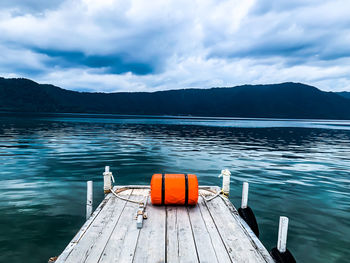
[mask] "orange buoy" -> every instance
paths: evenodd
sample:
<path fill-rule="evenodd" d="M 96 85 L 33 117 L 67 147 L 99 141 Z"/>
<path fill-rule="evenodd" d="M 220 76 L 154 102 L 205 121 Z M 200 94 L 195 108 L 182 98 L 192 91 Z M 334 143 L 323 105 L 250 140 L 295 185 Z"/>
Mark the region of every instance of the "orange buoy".
<path fill-rule="evenodd" d="M 152 204 L 157 205 L 167 205 L 171 204 L 178 205 L 196 205 L 198 200 L 198 181 L 196 175 L 192 174 L 153 174 L 151 181 L 151 200 Z"/>

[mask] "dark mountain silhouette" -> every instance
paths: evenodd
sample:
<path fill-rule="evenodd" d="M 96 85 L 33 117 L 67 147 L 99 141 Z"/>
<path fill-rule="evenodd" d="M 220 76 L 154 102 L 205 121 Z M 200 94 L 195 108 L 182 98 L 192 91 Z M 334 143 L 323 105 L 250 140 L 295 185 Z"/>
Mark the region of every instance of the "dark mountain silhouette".
<path fill-rule="evenodd" d="M 42 84 L 26 79 L 8 79 L 0 78 L 0 111 L 31 112 L 59 112 L 82 113 L 104 113 L 150 115 L 181 115 L 204 116 L 239 117 L 295 118 L 340 119 L 350 119 L 350 100 L 341 95 L 335 93 L 322 91 L 314 87 L 298 83 L 287 83 L 267 85 L 246 85 L 234 87 L 203 89 L 188 89 L 151 92 L 139 92 L 129 93 L 125 92 L 113 93 L 93 93 L 69 91 L 52 85 Z"/>
<path fill-rule="evenodd" d="M 346 92 L 344 91 L 342 92 L 337 92 L 337 94 L 343 97 L 350 99 L 350 92 Z"/>

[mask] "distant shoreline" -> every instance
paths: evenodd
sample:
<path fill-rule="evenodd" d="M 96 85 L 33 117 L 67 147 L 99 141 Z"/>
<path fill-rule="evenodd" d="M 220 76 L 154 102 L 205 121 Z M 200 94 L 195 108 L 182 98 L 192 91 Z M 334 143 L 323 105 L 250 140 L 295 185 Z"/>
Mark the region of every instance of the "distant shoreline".
<path fill-rule="evenodd" d="M 119 119 L 173 119 L 204 120 L 231 120 L 270 121 L 287 121 L 324 122 L 349 122 L 350 120 L 340 119 L 320 119 L 314 118 L 315 119 L 292 118 L 265 118 L 263 117 L 259 118 L 237 117 L 227 117 L 205 116 L 184 116 L 162 115 L 146 115 L 120 114 L 98 113 L 83 113 L 53 112 L 22 112 L 4 111 L 0 111 L 0 117 L 34 117 L 38 116 L 45 117 L 59 117 L 82 118 L 96 118 Z"/>

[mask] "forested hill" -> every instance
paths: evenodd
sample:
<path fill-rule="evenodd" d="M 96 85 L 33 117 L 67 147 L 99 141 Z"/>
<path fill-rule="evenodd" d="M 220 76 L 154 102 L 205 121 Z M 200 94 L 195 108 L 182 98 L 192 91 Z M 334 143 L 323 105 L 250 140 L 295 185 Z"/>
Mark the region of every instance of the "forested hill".
<path fill-rule="evenodd" d="M 337 94 L 349 99 L 350 99 L 350 92 L 346 92 L 344 91 L 342 92 L 337 92 Z"/>
<path fill-rule="evenodd" d="M 52 85 L 42 84 L 26 79 L 10 79 L 0 78 L 0 111 L 31 112 L 60 112 L 83 113 L 104 113 L 150 115 L 182 115 L 205 116 L 240 117 L 294 118 L 343 119 L 350 119 L 350 99 L 340 94 L 322 91 L 314 87 L 298 83 L 288 83 L 265 85 L 248 85 L 231 87 L 204 89 L 189 89 L 149 92 L 90 93 L 65 90 Z"/>

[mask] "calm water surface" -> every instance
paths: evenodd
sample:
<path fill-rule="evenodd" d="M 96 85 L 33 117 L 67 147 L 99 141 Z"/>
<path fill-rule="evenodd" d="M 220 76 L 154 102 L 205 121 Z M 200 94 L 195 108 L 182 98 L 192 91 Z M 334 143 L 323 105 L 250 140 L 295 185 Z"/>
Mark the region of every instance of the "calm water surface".
<path fill-rule="evenodd" d="M 85 214 L 86 180 L 94 180 L 95 206 L 102 200 L 102 174 L 104 165 L 110 165 L 119 184 L 149 184 L 152 174 L 156 172 L 184 172 L 197 174 L 201 185 L 221 185 L 221 180 L 217 177 L 221 169 L 228 168 L 232 171 L 231 194 L 230 199 L 238 207 L 240 203 L 242 181 L 250 182 L 249 203 L 256 215 L 260 229 L 262 242 L 269 250 L 276 245 L 279 215 L 284 215 L 290 218 L 288 246 L 299 262 L 350 262 L 350 122 L 326 121 L 250 120 L 164 118 L 121 118 L 88 116 L 82 117 L 65 115 L 44 117 L 0 117 L 0 262 L 46 262 L 49 257 L 57 255 L 62 251 L 83 223 Z"/>

